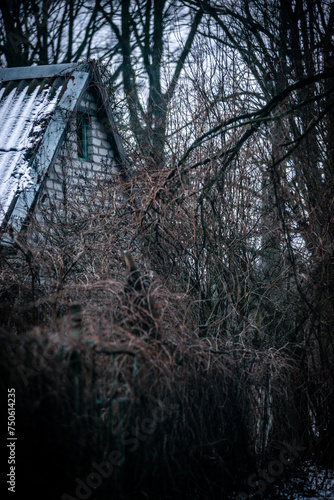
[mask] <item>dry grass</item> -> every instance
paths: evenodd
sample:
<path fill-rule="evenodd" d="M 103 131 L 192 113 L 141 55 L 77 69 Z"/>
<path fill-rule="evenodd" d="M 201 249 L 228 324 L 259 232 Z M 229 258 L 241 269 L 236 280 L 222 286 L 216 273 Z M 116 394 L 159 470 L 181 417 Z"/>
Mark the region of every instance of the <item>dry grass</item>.
<path fill-rule="evenodd" d="M 241 478 L 247 477 L 264 447 L 265 433 L 259 423 L 275 402 L 273 398 L 280 394 L 282 404 L 282 387 L 287 387 L 289 361 L 278 352 L 232 347 L 215 338 L 200 338 L 189 314 L 184 297 L 174 297 L 160 286 L 152 283 L 144 294 L 125 291 L 123 285 L 108 281 L 80 289 L 63 291 L 57 298 L 57 309 L 64 312 L 68 301 L 81 298 L 83 309 L 79 323 L 79 332 L 74 330 L 73 319 L 68 313 L 43 328 L 36 327 L 24 335 L 2 334 L 0 340 L 2 389 L 15 388 L 21 484 L 43 498 L 60 498 L 65 492 L 79 499 L 77 477 L 87 485 L 96 464 L 110 461 L 113 451 L 121 462 L 96 488 L 90 487 L 89 498 L 133 498 L 222 498 L 232 489 L 240 488 Z M 270 398 L 264 410 L 259 395 L 268 392 L 268 373 L 270 373 Z M 55 304 L 53 299 L 45 308 L 52 310 Z M 284 404 L 278 413 L 277 418 L 284 413 Z M 277 430 L 277 422 L 271 422 L 271 428 Z M 265 453 L 271 447 L 267 439 Z M 39 478 L 36 484 L 36 470 Z"/>

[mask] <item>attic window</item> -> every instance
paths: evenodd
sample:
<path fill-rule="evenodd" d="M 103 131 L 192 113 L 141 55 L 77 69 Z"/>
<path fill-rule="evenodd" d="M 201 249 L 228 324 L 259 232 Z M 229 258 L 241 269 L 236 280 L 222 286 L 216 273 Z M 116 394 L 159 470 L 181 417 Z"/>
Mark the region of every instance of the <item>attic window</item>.
<path fill-rule="evenodd" d="M 89 120 L 88 115 L 78 114 L 77 119 L 77 125 L 76 129 L 77 135 L 77 144 L 78 158 L 84 160 L 88 160 L 88 138 L 89 124 Z"/>

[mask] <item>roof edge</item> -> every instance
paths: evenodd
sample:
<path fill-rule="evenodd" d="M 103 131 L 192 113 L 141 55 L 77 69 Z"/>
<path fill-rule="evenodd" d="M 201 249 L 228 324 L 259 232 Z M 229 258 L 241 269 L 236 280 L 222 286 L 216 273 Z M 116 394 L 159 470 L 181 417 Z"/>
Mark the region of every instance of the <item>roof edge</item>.
<path fill-rule="evenodd" d="M 65 63 L 63 64 L 46 65 L 36 66 L 17 67 L 9 68 L 0 68 L 0 80 L 3 81 L 21 80 L 25 79 L 46 78 L 52 77 L 56 75 L 63 75 L 74 70 L 79 66 L 78 63 Z"/>

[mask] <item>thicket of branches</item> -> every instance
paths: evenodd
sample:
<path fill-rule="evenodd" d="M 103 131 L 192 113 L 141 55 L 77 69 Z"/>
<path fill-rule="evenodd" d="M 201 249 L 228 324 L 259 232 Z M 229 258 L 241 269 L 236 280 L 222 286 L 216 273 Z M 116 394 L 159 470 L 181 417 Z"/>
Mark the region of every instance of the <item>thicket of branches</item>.
<path fill-rule="evenodd" d="M 93 325 L 94 338 L 105 335 L 105 325 L 96 330 L 94 311 L 107 308 L 118 310 L 117 294 L 101 292 L 101 284 L 113 280 L 115 288 L 126 278 L 122 269 L 123 251 L 131 249 L 140 268 L 160 291 L 159 308 L 170 339 L 177 339 L 186 331 L 220 344 L 237 356 L 249 349 L 262 353 L 279 352 L 293 360 L 301 385 L 291 373 L 286 380 L 292 412 L 289 428 L 319 460 L 333 467 L 334 431 L 333 349 L 334 313 L 334 155 L 334 4 L 323 0 L 212 2 L 207 1 L 154 1 L 139 2 L 14 2 L 0 8 L 3 33 L 0 47 L 5 65 L 78 61 L 82 57 L 99 56 L 109 69 L 108 83 L 112 101 L 131 164 L 131 175 L 107 186 L 99 181 L 88 196 L 85 211 L 75 198 L 67 200 L 77 218 L 54 220 L 52 233 L 40 218 L 33 223 L 41 243 L 37 246 L 23 239 L 18 250 L 22 262 L 2 260 L 2 302 L 13 306 L 13 313 L 4 315 L 3 327 L 21 333 L 23 327 L 42 324 L 55 329 L 70 304 L 80 299 Z M 271 427 L 271 438 L 279 440 L 285 430 Z M 274 416 L 282 399 L 277 394 L 270 413 Z M 76 40 L 74 34 L 80 24 L 82 38 Z M 266 441 L 261 453 L 264 461 Z"/>

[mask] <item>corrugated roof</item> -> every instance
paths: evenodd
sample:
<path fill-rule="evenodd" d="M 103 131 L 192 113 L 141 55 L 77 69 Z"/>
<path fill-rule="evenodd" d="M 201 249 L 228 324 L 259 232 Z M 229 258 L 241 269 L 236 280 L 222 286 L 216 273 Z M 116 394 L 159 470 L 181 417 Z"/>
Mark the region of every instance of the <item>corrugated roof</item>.
<path fill-rule="evenodd" d="M 43 131 L 51 114 L 55 108 L 59 99 L 64 81 L 61 77 L 50 82 L 44 79 L 36 80 L 25 80 L 8 83 L 1 83 L 0 88 L 0 121 L 1 125 L 0 134 L 0 225 L 15 195 L 28 186 L 31 182 L 29 161 L 34 149 L 39 142 Z"/>
<path fill-rule="evenodd" d="M 27 213 L 40 186 L 41 179 L 49 166 L 66 125 L 63 118 L 61 124 L 48 126 L 51 117 L 59 107 L 66 111 L 73 110 L 88 77 L 89 65 L 85 64 L 61 64 L 55 65 L 0 69 L 0 222 L 0 226 L 11 217 L 11 224 L 13 228 L 13 221 L 19 221 L 16 228 L 18 230 Z M 43 139 L 44 156 L 37 148 Z M 44 132 L 47 128 L 49 133 L 46 140 Z M 44 158 L 47 150 L 48 157 Z"/>

